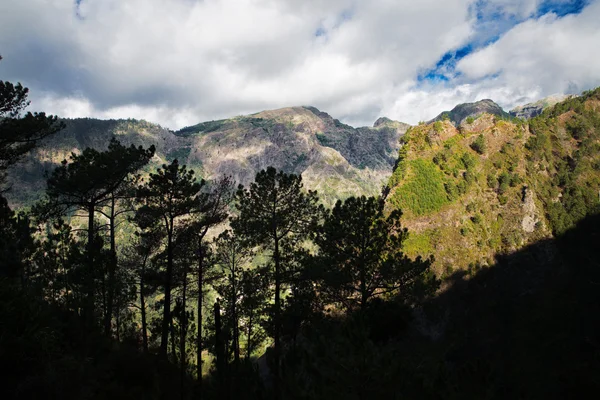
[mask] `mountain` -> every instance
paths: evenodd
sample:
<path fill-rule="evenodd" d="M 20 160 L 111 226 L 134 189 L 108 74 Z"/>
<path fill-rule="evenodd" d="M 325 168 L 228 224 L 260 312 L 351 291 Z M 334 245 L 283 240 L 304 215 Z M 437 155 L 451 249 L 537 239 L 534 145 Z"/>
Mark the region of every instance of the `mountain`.
<path fill-rule="evenodd" d="M 447 275 L 457 268 L 471 270 L 494 264 L 498 255 L 511 253 L 533 243 L 565 232 L 586 216 L 600 212 L 600 92 L 600 88 L 577 97 L 571 97 L 548 108 L 527 123 L 522 120 L 508 121 L 497 115 L 484 113 L 471 123 L 455 127 L 448 119 L 410 128 L 403 137 L 397 165 L 389 181 L 388 209 L 400 209 L 404 212 L 403 223 L 410 232 L 406 245 L 407 254 L 413 257 L 433 254 L 436 259 L 435 265 L 439 275 Z"/>
<path fill-rule="evenodd" d="M 22 163 L 8 171 L 12 190 L 6 194 L 13 205 L 27 205 L 41 196 L 45 187 L 44 173 L 51 170 L 72 152 L 77 152 L 87 147 L 104 149 L 112 136 L 116 137 L 124 143 L 148 146 L 155 145 L 157 149 L 156 156 L 148 170 L 153 170 L 161 164 L 176 158 L 196 171 L 199 176 L 211 180 L 223 175 L 232 176 L 237 183 L 248 185 L 260 169 L 272 166 L 290 173 L 302 174 L 306 187 L 318 191 L 325 204 L 331 205 L 338 199 L 356 195 L 378 195 L 390 176 L 399 148 L 399 140 L 410 125 L 380 117 L 373 127 L 352 128 L 313 107 L 294 107 L 261 112 L 251 115 L 201 123 L 175 132 L 144 121 L 79 119 L 65 120 L 66 129 L 53 137 L 46 139 Z"/>
<path fill-rule="evenodd" d="M 457 105 L 450 111 L 445 111 L 440 114 L 430 122 L 440 121 L 448 119 L 456 126 L 463 124 L 469 117 L 474 119 L 485 113 L 506 118 L 511 116 L 503 110 L 500 106 L 490 99 L 485 99 L 472 103 L 465 103 Z"/>
<path fill-rule="evenodd" d="M 563 95 L 557 94 L 544 98 L 532 103 L 528 103 L 524 105 L 518 106 L 509 111 L 509 114 L 514 117 L 525 119 L 529 119 L 541 114 L 543 110 L 567 99 L 571 97 L 571 95 Z"/>
<path fill-rule="evenodd" d="M 488 100 L 457 106 L 443 118 L 414 127 L 382 117 L 371 127 L 352 128 L 313 107 L 291 107 L 194 125 L 175 132 L 144 121 L 79 119 L 65 120 L 67 128 L 55 136 L 47 139 L 22 162 L 8 172 L 12 188 L 7 194 L 12 205 L 28 205 L 41 196 L 45 187 L 44 172 L 49 171 L 72 152 L 77 152 L 86 147 L 104 148 L 113 136 L 128 144 L 156 145 L 156 157 L 147 172 L 176 157 L 206 179 L 215 179 L 222 175 L 231 175 L 236 182 L 248 185 L 259 170 L 271 166 L 288 172 L 302 175 L 307 188 L 317 190 L 325 205 L 330 206 L 337 200 L 353 195 L 378 195 L 386 183 L 389 189 L 386 200 L 386 208 L 403 210 L 402 224 L 410 230 L 405 252 L 411 257 L 435 255 L 438 274 L 445 275 L 456 269 L 471 269 L 493 264 L 497 255 L 516 251 L 530 244 L 564 232 L 599 207 L 600 175 L 600 88 L 546 107 L 541 114 L 527 121 L 507 118 L 499 106 Z"/>

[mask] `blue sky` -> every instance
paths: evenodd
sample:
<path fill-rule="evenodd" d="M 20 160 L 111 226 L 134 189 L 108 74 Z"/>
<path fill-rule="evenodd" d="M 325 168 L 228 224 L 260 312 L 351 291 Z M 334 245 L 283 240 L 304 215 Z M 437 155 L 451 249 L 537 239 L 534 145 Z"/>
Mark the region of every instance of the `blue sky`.
<path fill-rule="evenodd" d="M 427 81 L 433 83 L 451 83 L 461 76 L 455 70 L 457 62 L 475 51 L 493 44 L 505 33 L 509 31 L 517 25 L 531 19 L 535 20 L 549 14 L 559 17 L 581 13 L 590 2 L 586 0 L 569 0 L 565 1 L 551 0 L 545 0 L 538 4 L 531 12 L 521 15 L 512 12 L 508 12 L 500 5 L 496 5 L 488 1 L 481 0 L 473 3 L 469 11 L 475 20 L 473 27 L 476 34 L 468 42 L 459 48 L 448 51 L 439 59 L 433 67 L 419 74 L 418 82 Z"/>
<path fill-rule="evenodd" d="M 429 119 L 459 103 L 491 97 L 506 109 L 556 93 L 578 92 L 600 85 L 600 57 L 594 50 L 600 42 L 600 0 L 577 1 L 507 0 L 176 0 L 23 0 L 0 2 L 0 80 L 20 81 L 30 88 L 32 108 L 68 117 L 131 118 L 145 119 L 174 129 L 202 121 L 297 105 L 313 105 L 352 125 L 371 125 L 380 115 L 411 123 Z"/>

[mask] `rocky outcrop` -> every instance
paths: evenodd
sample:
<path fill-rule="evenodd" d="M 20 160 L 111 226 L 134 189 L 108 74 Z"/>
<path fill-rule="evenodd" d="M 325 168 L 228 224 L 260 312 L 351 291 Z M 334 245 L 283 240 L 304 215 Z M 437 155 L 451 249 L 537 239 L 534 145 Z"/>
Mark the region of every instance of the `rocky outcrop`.
<path fill-rule="evenodd" d="M 532 233 L 535 231 L 537 223 L 541 223 L 541 221 L 537 208 L 535 204 L 533 191 L 526 186 L 523 186 L 523 213 L 522 228 L 524 232 L 528 233 Z"/>

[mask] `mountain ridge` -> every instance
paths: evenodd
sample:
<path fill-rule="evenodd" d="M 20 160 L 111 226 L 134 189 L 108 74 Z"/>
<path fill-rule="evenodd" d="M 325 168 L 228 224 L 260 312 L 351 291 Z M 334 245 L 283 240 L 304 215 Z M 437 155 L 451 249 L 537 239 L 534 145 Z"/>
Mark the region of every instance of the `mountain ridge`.
<path fill-rule="evenodd" d="M 12 205 L 27 206 L 40 197 L 45 188 L 44 172 L 49 171 L 74 152 L 90 146 L 102 150 L 114 136 L 126 144 L 156 145 L 157 152 L 146 173 L 175 158 L 197 172 L 198 176 L 211 180 L 226 174 L 245 186 L 254 180 L 255 173 L 269 166 L 291 173 L 302 175 L 306 188 L 316 190 L 327 207 L 350 196 L 377 196 L 387 186 L 387 209 L 400 209 L 403 213 L 402 224 L 411 231 L 405 247 L 410 257 L 435 255 L 437 272 L 442 275 L 451 269 L 492 264 L 495 254 L 515 250 L 568 228 L 596 202 L 600 177 L 593 166 L 600 165 L 594 150 L 599 141 L 595 134 L 600 131 L 600 88 L 545 108 L 541 114 L 530 119 L 507 118 L 505 112 L 490 114 L 481 109 L 500 107 L 489 100 L 454 107 L 467 112 L 457 116 L 458 125 L 448 117 L 413 126 L 384 117 L 377 118 L 372 127 L 354 128 L 313 107 L 289 107 L 221 120 L 203 122 L 175 132 L 144 121 L 79 119 L 66 121 L 67 129 L 46 140 L 20 163 L 9 171 L 9 182 L 14 189 L 6 194 Z M 575 168 L 580 157 L 581 167 Z"/>
<path fill-rule="evenodd" d="M 526 119 L 530 119 L 541 114 L 544 110 L 570 98 L 577 96 L 575 95 L 555 94 L 538 100 L 534 102 L 532 102 L 517 106 L 509 111 L 509 114 L 514 117 Z"/>
<path fill-rule="evenodd" d="M 66 129 L 55 136 L 46 140 L 9 173 L 9 181 L 15 189 L 7 195 L 12 205 L 26 205 L 38 198 L 45 187 L 44 174 L 56 166 L 72 152 L 79 152 L 87 146 L 103 150 L 113 136 L 125 143 L 148 146 L 155 145 L 157 150 L 151 169 L 176 157 L 206 179 L 215 179 L 222 175 L 229 175 L 238 183 L 249 185 L 257 172 L 269 166 L 303 176 L 307 188 L 319 190 L 325 203 L 330 205 L 338 199 L 356 195 L 378 195 L 389 177 L 399 149 L 399 140 L 410 125 L 395 121 L 383 120 L 375 127 L 354 128 L 313 107 L 288 107 L 220 120 L 204 122 L 175 131 L 145 121 L 125 120 L 65 119 Z"/>

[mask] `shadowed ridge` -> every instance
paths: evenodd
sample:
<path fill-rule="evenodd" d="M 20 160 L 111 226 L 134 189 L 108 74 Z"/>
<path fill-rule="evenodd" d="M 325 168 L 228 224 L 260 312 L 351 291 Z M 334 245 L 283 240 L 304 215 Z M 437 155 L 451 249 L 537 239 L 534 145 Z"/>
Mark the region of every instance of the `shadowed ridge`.
<path fill-rule="evenodd" d="M 557 398 L 578 397 L 599 391 L 600 355 L 600 259 L 597 249 L 600 238 L 600 215 L 594 215 L 583 220 L 575 227 L 556 239 L 543 240 L 512 254 L 497 256 L 495 265 L 478 270 L 455 272 L 447 281 L 448 288 L 425 307 L 434 317 L 427 322 L 433 326 L 440 323 L 446 326 L 435 345 L 420 349 L 439 365 L 436 376 L 439 393 L 458 394 L 472 398 Z"/>

